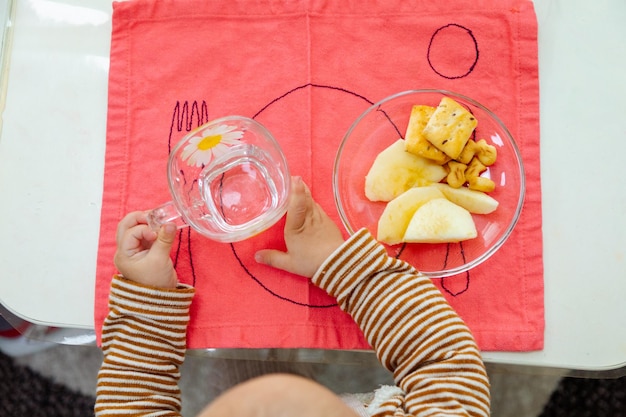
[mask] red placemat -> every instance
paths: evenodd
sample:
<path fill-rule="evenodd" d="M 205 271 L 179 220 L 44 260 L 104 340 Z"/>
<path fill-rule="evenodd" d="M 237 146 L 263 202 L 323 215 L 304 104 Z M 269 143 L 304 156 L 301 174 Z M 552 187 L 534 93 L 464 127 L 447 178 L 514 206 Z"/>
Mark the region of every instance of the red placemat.
<path fill-rule="evenodd" d="M 105 175 L 96 285 L 95 321 L 98 332 L 107 312 L 108 290 L 112 274 L 116 224 L 128 211 L 153 208 L 169 200 L 165 168 L 169 150 L 186 132 L 211 119 L 234 114 L 255 118 L 273 133 L 284 149 L 293 174 L 302 176 L 323 208 L 339 223 L 332 196 L 331 173 L 337 146 L 353 120 L 371 104 L 398 91 L 422 88 L 448 89 L 474 98 L 501 116 L 520 146 L 527 173 L 527 195 L 521 218 L 512 235 L 496 255 L 469 273 L 438 280 L 437 284 L 472 330 L 481 349 L 522 351 L 542 348 L 544 323 L 539 144 L 539 101 L 536 18 L 531 0 L 451 0 L 444 2 L 416 0 L 310 1 L 194 0 L 141 0 L 114 3 L 111 55 Z M 282 221 L 267 232 L 245 242 L 227 244 L 212 242 L 190 229 L 182 230 L 172 255 L 181 281 L 197 286 L 188 338 L 189 348 L 323 348 L 356 349 L 369 347 L 351 318 L 336 308 L 334 300 L 302 278 L 254 263 L 254 251 L 268 247 L 282 248 Z"/>

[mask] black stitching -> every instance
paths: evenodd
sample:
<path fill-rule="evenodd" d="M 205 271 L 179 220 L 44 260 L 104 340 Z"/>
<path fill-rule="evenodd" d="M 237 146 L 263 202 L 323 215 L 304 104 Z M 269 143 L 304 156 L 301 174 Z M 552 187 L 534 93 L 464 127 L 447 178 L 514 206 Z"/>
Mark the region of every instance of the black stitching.
<path fill-rule="evenodd" d="M 469 288 L 471 276 L 470 277 L 470 272 L 469 270 L 465 272 L 465 286 L 462 290 L 455 292 L 451 291 L 446 285 L 446 279 L 453 277 L 445 277 L 441 279 L 441 285 L 444 290 L 449 294 L 455 297 L 467 291 Z M 448 256 L 451 244 L 448 242 L 446 250 L 446 255 L 443 268 L 444 270 L 447 266 Z M 466 263 L 466 259 L 462 242 L 459 242 L 460 251 L 462 258 L 463 262 Z"/>
<path fill-rule="evenodd" d="M 478 61 L 479 57 L 479 52 L 478 43 L 472 31 L 464 26 L 454 23 L 450 23 L 439 28 L 435 31 L 431 37 L 428 47 L 427 52 L 427 60 L 429 65 L 434 72 L 440 76 L 447 79 L 456 79 L 463 78 L 469 75 L 474 69 Z M 474 61 L 468 70 L 464 74 L 458 75 L 446 75 L 437 70 L 431 61 L 430 57 L 432 44 L 435 38 L 439 32 L 450 27 L 457 27 L 462 29 L 466 31 L 471 38 L 474 44 L 475 53 L 475 57 Z"/>
<path fill-rule="evenodd" d="M 188 132 L 208 122 L 208 107 L 206 101 L 203 101 L 199 104 L 194 100 L 191 106 L 191 113 L 189 110 L 189 101 L 184 101 L 181 108 L 181 102 L 177 101 L 174 107 L 170 127 L 168 142 L 168 157 L 172 149 L 172 138 L 175 126 L 177 132 Z M 197 277 L 194 263 L 192 253 L 191 232 L 191 228 L 187 228 L 187 251 L 193 286 L 195 286 L 197 281 Z M 176 267 L 180 258 L 183 234 L 181 229 L 179 233 L 179 241 L 174 256 L 174 267 Z M 189 193 L 195 185 L 196 179 L 191 183 Z M 183 176 L 184 181 L 183 185 L 187 185 L 187 179 Z"/>

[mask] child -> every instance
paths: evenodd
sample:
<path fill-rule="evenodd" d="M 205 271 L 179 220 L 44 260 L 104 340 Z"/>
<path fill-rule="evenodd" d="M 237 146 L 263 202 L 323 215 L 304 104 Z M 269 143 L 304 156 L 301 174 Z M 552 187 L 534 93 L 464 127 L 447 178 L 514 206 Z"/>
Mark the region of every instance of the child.
<path fill-rule="evenodd" d="M 344 401 L 322 386 L 301 377 L 278 374 L 257 378 L 239 385 L 220 396 L 201 413 L 201 417 L 230 416 L 366 416 L 489 416 L 489 383 L 479 351 L 469 330 L 429 279 L 422 276 L 409 264 L 388 256 L 384 248 L 363 228 L 345 242 L 338 228 L 313 199 L 307 187 L 299 177 L 294 177 L 291 198 L 284 230 L 287 252 L 265 249 L 256 252 L 256 261 L 306 277 L 336 298 L 340 307 L 354 318 L 375 350 L 382 364 L 394 374 L 396 386 L 379 388 L 371 404 L 348 407 Z M 179 368 L 184 359 L 186 343 L 185 336 L 194 289 L 179 283 L 169 255 L 176 233 L 174 225 L 165 224 L 157 234 L 148 229 L 144 212 L 135 212 L 126 216 L 118 225 L 115 264 L 121 274 L 114 277 L 111 285 L 110 310 L 103 327 L 102 344 L 104 359 L 98 378 L 96 416 L 131 415 L 180 416 Z"/>

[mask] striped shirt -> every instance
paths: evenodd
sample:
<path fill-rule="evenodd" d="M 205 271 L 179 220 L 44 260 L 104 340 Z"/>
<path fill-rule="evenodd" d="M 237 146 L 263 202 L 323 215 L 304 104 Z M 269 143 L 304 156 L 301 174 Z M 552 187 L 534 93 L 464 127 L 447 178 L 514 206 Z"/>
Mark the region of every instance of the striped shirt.
<path fill-rule="evenodd" d="M 388 256 L 385 250 L 364 228 L 351 237 L 325 261 L 311 281 L 336 298 L 341 309 L 350 314 L 362 330 L 383 365 L 393 373 L 397 388 L 393 396 L 367 410 L 373 416 L 489 416 L 490 399 L 488 378 L 477 346 L 469 330 L 428 277 L 420 275 L 411 265 Z M 189 308 L 195 291 L 185 285 L 173 290 L 145 287 L 116 276 L 111 284 L 110 311 L 103 326 L 102 339 L 104 361 L 98 376 L 96 416 L 133 415 L 180 416 L 179 368 L 184 359 L 186 327 L 189 320 Z"/>

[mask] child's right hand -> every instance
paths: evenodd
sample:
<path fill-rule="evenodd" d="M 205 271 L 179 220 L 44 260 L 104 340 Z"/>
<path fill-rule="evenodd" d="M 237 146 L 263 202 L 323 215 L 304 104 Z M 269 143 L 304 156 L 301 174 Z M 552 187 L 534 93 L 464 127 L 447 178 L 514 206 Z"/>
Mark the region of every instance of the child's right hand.
<path fill-rule="evenodd" d="M 158 233 L 151 230 L 147 223 L 146 212 L 137 212 L 128 213 L 119 223 L 116 236 L 117 248 L 114 258 L 114 262 L 119 272 L 127 279 L 146 285 L 162 288 L 174 288 L 178 285 L 177 275 L 170 257 L 171 248 L 176 236 L 176 226 L 170 222 L 162 226 Z"/>
<path fill-rule="evenodd" d="M 300 177 L 292 177 L 292 193 L 287 213 L 284 234 L 287 252 L 269 249 L 259 250 L 255 256 L 256 261 L 276 268 L 307 277 L 312 277 L 323 263 L 344 241 L 341 231 L 333 221 L 313 199 L 309 190 Z"/>

